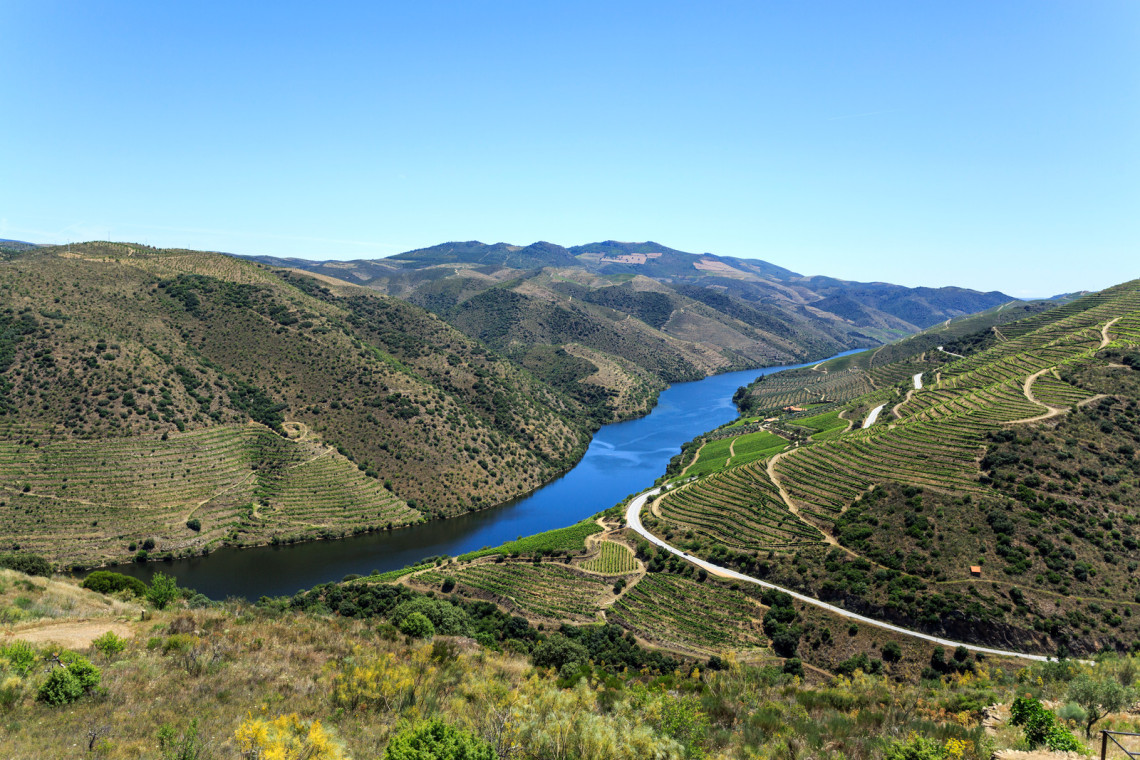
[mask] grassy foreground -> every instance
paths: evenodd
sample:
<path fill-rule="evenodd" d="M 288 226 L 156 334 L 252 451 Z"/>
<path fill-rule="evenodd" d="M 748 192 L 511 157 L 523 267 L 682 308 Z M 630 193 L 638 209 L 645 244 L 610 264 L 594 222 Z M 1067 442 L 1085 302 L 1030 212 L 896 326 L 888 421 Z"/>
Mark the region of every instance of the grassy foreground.
<path fill-rule="evenodd" d="M 989 758 L 995 749 L 1027 747 L 1025 730 L 1003 723 L 1005 712 L 984 708 L 1025 695 L 1055 701 L 1063 719 L 1050 718 L 1083 749 L 1088 712 L 1068 698 L 1083 679 L 1130 686 L 1140 667 L 1134 658 L 1107 659 L 1095 666 L 1068 661 L 1012 670 L 983 662 L 955 670 L 953 656 L 944 675 L 915 683 L 868 675 L 856 666 L 836 676 L 790 663 L 743 664 L 730 655 L 702 661 L 645 658 L 640 668 L 617 663 L 645 657 L 629 645 L 619 655 L 600 652 L 584 629 L 564 629 L 565 635 L 504 624 L 519 638 L 415 637 L 398 632 L 400 604 L 381 615 L 332 613 L 327 605 L 353 586 L 326 586 L 290 603 L 228 604 L 190 610 L 184 598 L 140 617 L 141 601 L 112 599 L 54 579 L 81 618 L 59 610 L 0 639 L 0 740 L 5 756 L 45 758 L 428 757 L 396 754 L 389 746 L 394 735 L 436 718 L 487 746 L 497 758 L 725 758 L 826 757 L 863 758 Z M 43 697 L 56 657 L 69 662 L 69 652 L 49 642 L 51 629 L 85 625 L 89 639 L 72 647 L 91 659 L 99 680 L 70 703 L 52 706 Z M 5 605 L 45 583 L 5 570 L 0 589 Z M 1140 728 L 1139 716 L 1115 712 L 1094 726 L 1128 730 Z M 376 585 L 370 597 L 410 598 L 406 589 Z M 283 736 L 293 738 L 292 750 L 274 756 Z M 102 635 L 90 642 L 96 631 L 119 629 L 122 637 Z M 576 661 L 586 646 L 594 656 Z"/>

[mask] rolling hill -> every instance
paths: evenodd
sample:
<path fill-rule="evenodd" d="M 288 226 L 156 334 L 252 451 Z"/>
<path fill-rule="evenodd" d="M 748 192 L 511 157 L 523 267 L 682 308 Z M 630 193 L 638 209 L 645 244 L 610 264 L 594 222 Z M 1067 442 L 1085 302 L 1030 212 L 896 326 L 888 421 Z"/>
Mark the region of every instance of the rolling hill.
<path fill-rule="evenodd" d="M 532 490 L 570 466 L 584 452 L 593 423 L 584 407 L 416 306 L 362 288 L 332 284 L 220 255 L 105 242 L 30 250 L 0 263 L 0 516 L 6 541 L 62 561 L 90 564 L 147 549 L 151 554 L 191 554 L 216 546 L 299 540 L 386 528 L 478 509 Z"/>
<path fill-rule="evenodd" d="M 668 475 L 679 486 L 657 502 L 646 524 L 685 551 L 874 617 L 936 634 L 1048 653 L 1060 648 L 1086 653 L 1106 648 L 1126 651 L 1140 636 L 1140 558 L 1134 525 L 1140 520 L 1140 459 L 1140 374 L 1140 280 L 1030 314 L 998 310 L 953 322 L 888 347 L 765 378 L 737 394 L 743 418 L 695 442 Z"/>
<path fill-rule="evenodd" d="M 681 252 L 656 243 L 603 242 L 568 248 L 545 242 L 524 246 L 472 241 L 447 243 L 372 261 L 324 262 L 254 257 L 258 261 L 351 282 L 421 305 L 591 408 L 599 423 L 645 413 L 664 384 L 695 379 L 718 372 L 799 361 L 857 347 L 876 346 L 941 322 L 1014 301 L 1008 295 L 951 288 L 915 288 L 805 276 L 763 261 Z"/>

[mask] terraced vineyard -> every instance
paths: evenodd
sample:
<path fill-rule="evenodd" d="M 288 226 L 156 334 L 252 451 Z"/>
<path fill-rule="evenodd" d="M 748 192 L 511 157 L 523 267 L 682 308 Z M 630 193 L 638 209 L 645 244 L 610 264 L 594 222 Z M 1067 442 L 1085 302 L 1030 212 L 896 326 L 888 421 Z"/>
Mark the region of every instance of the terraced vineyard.
<path fill-rule="evenodd" d="M 764 608 L 748 595 L 717 584 L 709 583 L 703 584 L 675 576 L 652 572 L 618 600 L 606 613 L 607 620 L 619 624 L 645 639 L 659 645 L 688 652 L 707 654 L 753 649 L 766 646 L 761 624 Z"/>
<path fill-rule="evenodd" d="M 1090 398 L 1093 394 L 1072 385 L 1057 377 L 1054 370 L 1037 378 L 1031 386 L 1031 390 L 1036 399 L 1052 406 L 1067 406 L 1079 403 Z"/>
<path fill-rule="evenodd" d="M 660 501 L 660 513 L 666 525 L 687 536 L 739 549 L 782 548 L 815 543 L 822 540 L 821 533 L 789 511 L 765 473 L 763 462 L 728 469 L 667 493 Z"/>
<path fill-rule="evenodd" d="M 413 576 L 413 583 L 438 589 L 447 577 L 454 578 L 458 593 L 492 600 L 523 616 L 553 620 L 566 620 L 584 622 L 596 619 L 602 599 L 610 592 L 611 585 L 609 581 L 552 563 L 539 564 L 516 562 L 489 563 L 483 562 L 466 565 L 444 571 L 431 571 Z"/>
<path fill-rule="evenodd" d="M 61 544 L 68 544 L 72 561 L 89 562 L 128 551 L 128 544 L 156 538 L 155 552 L 194 553 L 222 542 L 259 542 L 344 533 L 417 521 L 419 515 L 334 450 L 309 442 L 292 442 L 255 423 L 244 425 L 225 425 L 180 434 L 112 439 L 103 441 L 64 440 L 44 443 L 28 429 L 8 428 L 0 441 L 0 483 L 5 483 L 0 500 L 0 517 L 6 534 L 25 548 L 53 556 Z"/>
<path fill-rule="evenodd" d="M 962 494 L 979 493 L 977 461 L 987 434 L 1013 422 L 1037 418 L 1049 413 L 1047 402 L 1065 406 L 1093 395 L 1067 385 L 1047 372 L 1035 380 L 1044 394 L 1036 404 L 1025 395 L 1023 385 L 1035 372 L 1089 360 L 1101 344 L 1101 326 L 1115 316 L 1140 309 L 1140 295 L 1128 290 L 1112 298 L 1097 296 L 1081 310 L 1071 306 L 1049 321 L 1046 314 L 1031 318 L 1036 330 L 1005 330 L 1019 336 L 943 367 L 940 381 L 919 391 L 897 409 L 902 419 L 864 431 L 853 431 L 837 439 L 799 449 L 780 459 L 776 467 L 778 478 L 805 514 L 828 524 L 852 499 L 875 483 L 893 481 Z"/>
<path fill-rule="evenodd" d="M 638 569 L 639 564 L 632 551 L 624 545 L 611 541 L 602 541 L 599 546 L 600 551 L 598 556 L 582 563 L 581 567 L 586 570 L 609 575 L 619 575 L 633 572 Z"/>
<path fill-rule="evenodd" d="M 1134 493 L 1140 403 L 1132 337 L 1140 319 L 1140 283 L 1131 283 L 959 340 L 960 359 L 939 351 L 934 361 L 915 356 L 892 367 L 865 369 L 866 355 L 850 358 L 838 371 L 900 382 L 837 404 L 783 416 L 773 424 L 790 431 L 797 424 L 822 433 L 768 459 L 706 475 L 666 493 L 642 519 L 646 526 L 683 550 L 825 599 L 859 599 L 861 604 L 908 625 L 934 631 L 1003 636 L 1008 629 L 1046 649 L 1067 636 L 1090 652 L 1107 633 L 1131 636 L 1132 601 L 1135 569 L 1140 562 L 1135 526 L 1140 520 Z M 839 414 L 856 421 L 884 401 L 893 409 L 870 428 L 843 431 Z M 1080 608 L 1081 602 L 1056 593 L 1074 588 L 1103 619 L 1091 620 Z M 914 388 L 911 374 L 918 367 L 924 374 L 923 388 Z M 783 387 L 794 373 L 780 373 L 771 388 Z M 958 588 L 941 584 L 962 584 L 975 599 L 965 602 Z M 818 385 L 820 378 L 800 371 L 798 376 Z M 971 620 L 951 626 L 947 619 Z"/>
<path fill-rule="evenodd" d="M 699 457 L 686 472 L 686 476 L 700 476 L 717 472 L 728 467 L 746 464 L 770 455 L 783 449 L 788 443 L 784 438 L 766 431 L 759 431 L 734 437 L 723 438 L 706 443 L 700 450 Z"/>

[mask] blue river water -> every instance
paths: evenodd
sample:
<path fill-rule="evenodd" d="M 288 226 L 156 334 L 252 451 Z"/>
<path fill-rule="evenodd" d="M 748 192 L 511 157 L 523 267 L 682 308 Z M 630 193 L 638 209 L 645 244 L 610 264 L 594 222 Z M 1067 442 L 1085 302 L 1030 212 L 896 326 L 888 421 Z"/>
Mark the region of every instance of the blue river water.
<path fill-rule="evenodd" d="M 159 571 L 175 576 L 179 584 L 215 598 L 287 595 L 353 573 L 363 575 L 401 568 L 427 556 L 459 554 L 575 523 L 607 508 L 652 484 L 683 443 L 738 416 L 731 399 L 736 389 L 764 375 L 813 363 L 727 373 L 692 382 L 675 384 L 663 392 L 651 413 L 643 418 L 604 426 L 597 432 L 580 462 L 563 476 L 521 499 L 479 512 L 390 531 L 335 540 L 242 549 L 223 548 L 203 557 L 114 568 L 145 579 Z"/>

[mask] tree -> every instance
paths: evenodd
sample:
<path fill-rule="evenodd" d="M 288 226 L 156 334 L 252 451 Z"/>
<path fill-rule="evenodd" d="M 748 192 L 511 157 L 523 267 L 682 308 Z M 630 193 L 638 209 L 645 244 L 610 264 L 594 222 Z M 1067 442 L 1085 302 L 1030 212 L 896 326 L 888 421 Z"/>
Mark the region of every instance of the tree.
<path fill-rule="evenodd" d="M 1128 704 L 1133 696 L 1130 690 L 1121 685 L 1115 678 L 1096 679 L 1086 674 L 1082 674 L 1071 680 L 1068 691 L 1068 699 L 1080 705 L 1087 712 L 1086 727 L 1086 738 L 1091 738 L 1091 727 L 1107 714 L 1121 709 Z"/>
<path fill-rule="evenodd" d="M 484 741 L 468 733 L 453 727 L 438 719 L 433 719 L 402 731 L 389 742 L 384 755 L 384 760 L 496 760 L 496 754 L 491 746 Z"/>
<path fill-rule="evenodd" d="M 568 663 L 583 664 L 589 659 L 589 652 L 585 646 L 560 634 L 553 634 L 545 641 L 539 644 L 534 650 L 532 656 L 533 663 L 537 667 L 551 667 L 559 670 Z"/>
<path fill-rule="evenodd" d="M 902 653 L 901 646 L 896 642 L 888 642 L 882 646 L 881 651 L 882 659 L 887 662 L 892 663 L 899 662 L 902 657 Z"/>
<path fill-rule="evenodd" d="M 399 630 L 406 635 L 415 638 L 429 639 L 435 635 L 435 628 L 431 621 L 422 612 L 414 612 L 403 618 L 399 625 Z"/>
<path fill-rule="evenodd" d="M 150 588 L 146 591 L 146 599 L 157 609 L 164 609 L 180 595 L 176 580 L 171 576 L 158 571 L 152 579 Z"/>

